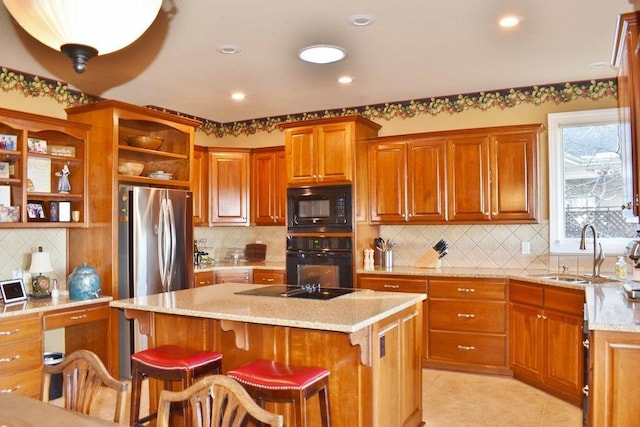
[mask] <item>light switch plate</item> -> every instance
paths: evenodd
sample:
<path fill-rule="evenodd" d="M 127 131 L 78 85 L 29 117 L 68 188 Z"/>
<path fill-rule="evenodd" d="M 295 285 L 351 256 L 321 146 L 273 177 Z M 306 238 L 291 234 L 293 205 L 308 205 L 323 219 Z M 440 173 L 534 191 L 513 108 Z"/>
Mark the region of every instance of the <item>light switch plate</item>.
<path fill-rule="evenodd" d="M 522 242 L 521 243 L 521 253 L 524 254 L 529 254 L 531 253 L 530 246 L 530 242 L 528 241 L 524 241 Z"/>

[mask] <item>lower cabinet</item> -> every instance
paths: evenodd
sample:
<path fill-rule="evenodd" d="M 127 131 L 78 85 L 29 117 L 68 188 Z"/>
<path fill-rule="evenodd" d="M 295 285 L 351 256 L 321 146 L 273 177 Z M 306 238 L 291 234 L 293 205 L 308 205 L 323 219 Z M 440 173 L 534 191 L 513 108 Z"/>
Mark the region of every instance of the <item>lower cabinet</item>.
<path fill-rule="evenodd" d="M 582 335 L 584 300 L 584 291 L 580 290 L 547 286 L 513 280 L 510 283 L 510 344 L 511 368 L 515 378 L 544 390 L 573 404 L 580 405 L 582 398 L 583 376 L 583 357 Z"/>
<path fill-rule="evenodd" d="M 42 373 L 43 346 L 41 317 L 37 314 L 11 317 L 7 319 L 0 320 L 0 393 L 16 393 L 21 395 L 39 398 Z"/>
<path fill-rule="evenodd" d="M 423 293 L 427 292 L 427 277 L 414 277 L 386 275 L 359 275 L 358 280 L 358 287 L 362 289 L 368 289 L 376 291 L 398 292 Z M 423 302 L 423 316 L 421 352 L 423 360 L 425 356 L 426 343 L 427 306 L 428 299 Z"/>
<path fill-rule="evenodd" d="M 640 399 L 638 399 L 638 384 L 640 384 L 640 371 L 637 367 L 640 356 L 640 334 L 636 333 L 615 331 L 597 330 L 591 331 L 589 341 L 590 367 L 588 415 L 589 425 L 601 427 L 629 426 L 638 424 L 638 415 L 640 411 Z"/>
<path fill-rule="evenodd" d="M 204 286 L 213 285 L 214 283 L 214 275 L 212 271 L 204 271 L 200 272 L 195 272 L 194 275 L 194 287 L 200 287 Z"/>
<path fill-rule="evenodd" d="M 253 283 L 256 284 L 272 285 L 279 284 L 286 284 L 286 274 L 285 270 L 265 269 L 253 269 Z"/>
<path fill-rule="evenodd" d="M 428 289 L 429 304 L 426 354 L 427 366 L 477 372 L 508 374 L 507 351 L 507 324 L 506 281 L 502 279 L 446 278 L 430 278 Z"/>
<path fill-rule="evenodd" d="M 213 271 L 213 284 L 230 283 L 252 283 L 252 273 L 251 269 L 228 269 L 230 270 L 218 271 Z"/>

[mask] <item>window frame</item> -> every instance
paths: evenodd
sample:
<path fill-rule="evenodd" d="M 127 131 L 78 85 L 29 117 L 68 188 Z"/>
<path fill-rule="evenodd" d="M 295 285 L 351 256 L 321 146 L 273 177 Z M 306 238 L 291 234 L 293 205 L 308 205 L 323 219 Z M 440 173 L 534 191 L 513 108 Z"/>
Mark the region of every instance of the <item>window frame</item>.
<path fill-rule="evenodd" d="M 564 183 L 564 161 L 562 145 L 562 127 L 567 125 L 594 124 L 607 124 L 616 123 L 620 127 L 621 110 L 617 108 L 601 109 L 548 114 L 548 156 L 549 178 L 549 249 L 551 255 L 582 255 L 591 253 L 592 245 L 588 244 L 586 250 L 579 250 L 580 238 L 568 238 L 564 236 L 565 223 L 564 206 L 564 185 L 552 185 L 556 183 Z M 626 246 L 631 238 L 600 238 L 605 255 L 624 255 Z M 623 175 L 627 184 L 631 184 L 632 176 L 631 165 L 632 157 L 631 148 L 623 144 Z M 631 188 L 625 198 L 632 200 Z M 590 233 L 586 236 L 589 240 L 593 238 Z"/>

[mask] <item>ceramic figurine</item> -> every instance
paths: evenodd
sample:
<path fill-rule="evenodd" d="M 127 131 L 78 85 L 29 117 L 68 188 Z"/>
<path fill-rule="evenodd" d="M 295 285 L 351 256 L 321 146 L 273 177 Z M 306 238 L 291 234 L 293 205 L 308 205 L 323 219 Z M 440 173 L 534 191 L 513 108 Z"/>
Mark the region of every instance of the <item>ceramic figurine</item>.
<path fill-rule="evenodd" d="M 58 188 L 59 193 L 69 193 L 71 190 L 69 179 L 70 172 L 68 166 L 64 164 L 63 169 L 54 174 L 59 177 Z"/>

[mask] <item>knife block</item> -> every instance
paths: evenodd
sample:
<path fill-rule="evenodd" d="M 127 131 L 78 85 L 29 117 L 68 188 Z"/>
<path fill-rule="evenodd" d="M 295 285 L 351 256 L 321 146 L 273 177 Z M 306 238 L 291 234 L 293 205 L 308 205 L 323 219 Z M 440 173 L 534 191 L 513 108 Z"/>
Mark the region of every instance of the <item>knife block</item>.
<path fill-rule="evenodd" d="M 441 268 L 442 263 L 440 258 L 438 252 L 431 248 L 427 250 L 427 251 L 414 265 L 415 267 L 422 268 L 433 268 L 431 269 Z"/>

